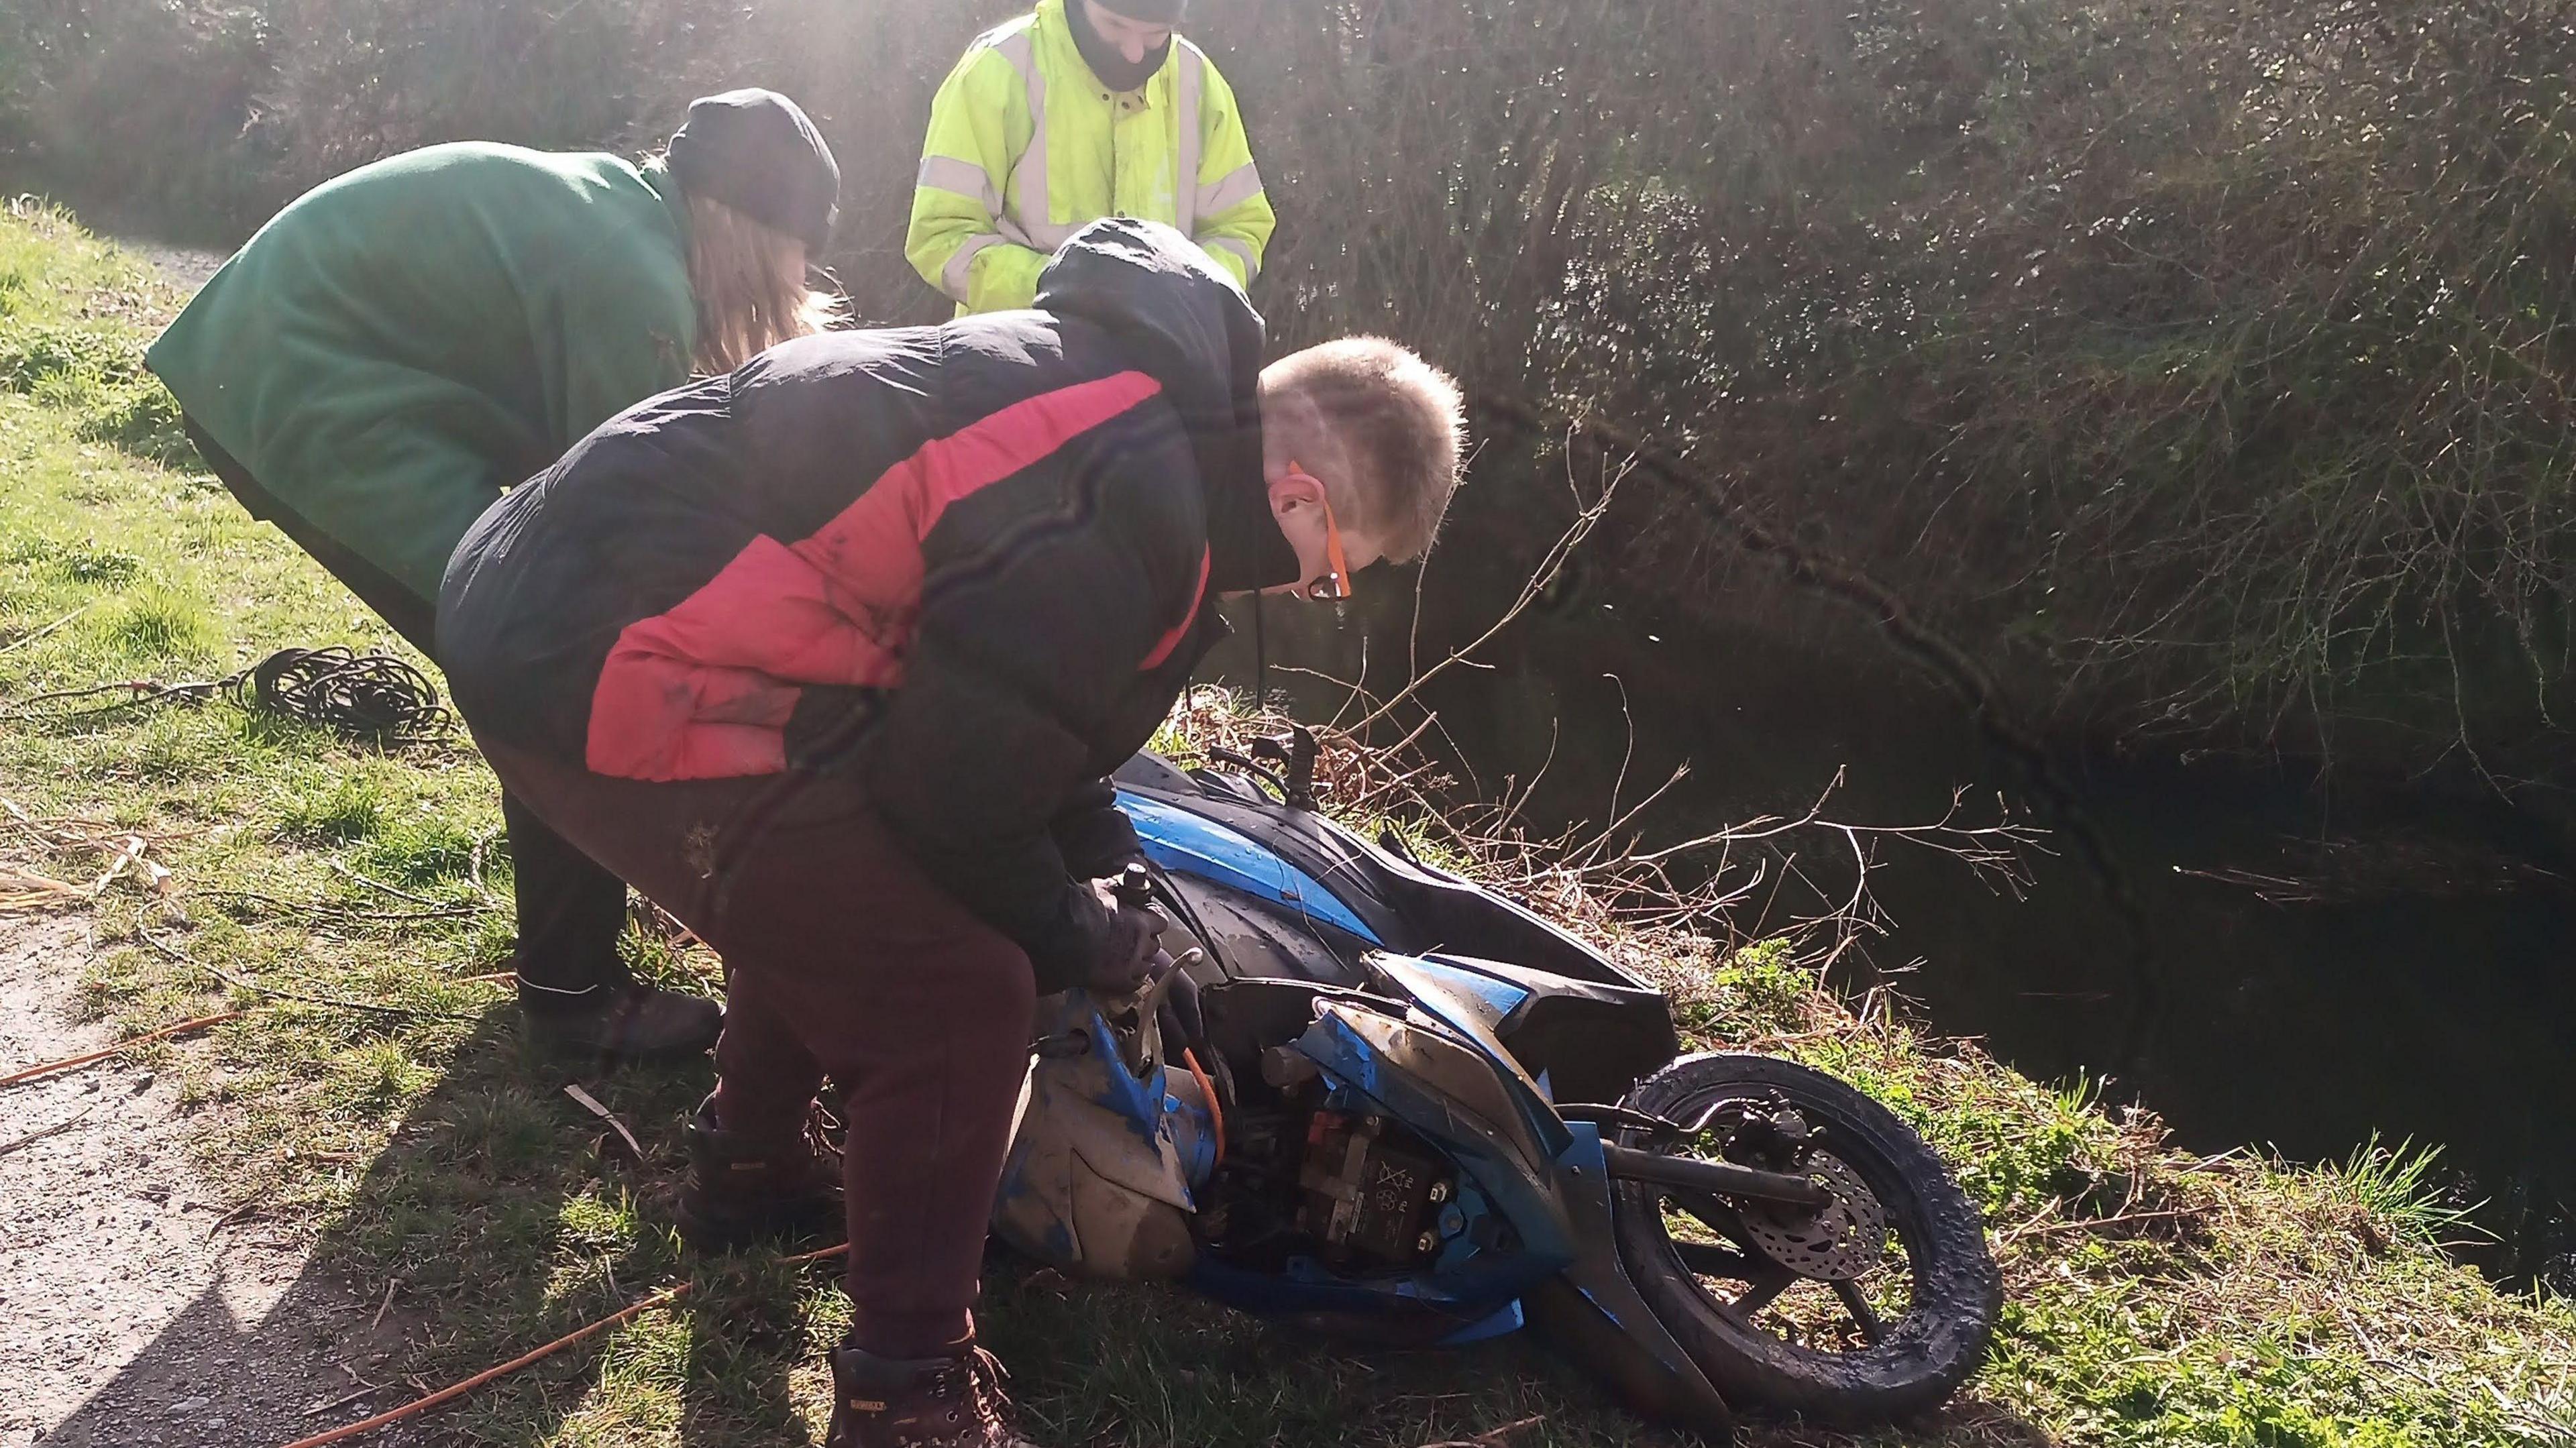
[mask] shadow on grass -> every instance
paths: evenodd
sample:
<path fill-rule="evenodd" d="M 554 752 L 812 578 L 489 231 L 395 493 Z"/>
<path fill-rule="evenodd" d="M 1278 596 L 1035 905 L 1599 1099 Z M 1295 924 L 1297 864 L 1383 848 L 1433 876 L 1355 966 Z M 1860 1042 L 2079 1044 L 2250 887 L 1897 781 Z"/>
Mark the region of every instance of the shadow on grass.
<path fill-rule="evenodd" d="M 669 1228 L 671 1196 L 684 1169 L 683 1124 L 710 1079 L 707 1066 L 578 1073 L 523 1044 L 515 1007 L 501 1002 L 443 1041 L 411 1040 L 437 1079 L 405 1104 L 294 1283 L 269 1313 L 242 1321 L 212 1288 L 46 1443 L 67 1448 L 198 1443 L 267 1448 L 410 1401 L 590 1323 L 675 1281 L 690 1281 L 690 1295 L 428 1413 L 358 1441 L 370 1444 L 678 1444 L 701 1448 L 812 1444 L 829 1388 L 823 1359 L 846 1313 L 830 1264 L 787 1266 L 768 1254 L 709 1260 L 686 1258 Z M 978 1317 L 1041 1444 L 1141 1448 L 1411 1448 L 1496 1434 L 1513 1448 L 1671 1448 L 1680 1441 L 1636 1421 L 1594 1383 L 1525 1335 L 1457 1352 L 1352 1351 L 1293 1324 L 1258 1320 L 1169 1289 L 1075 1282 L 995 1255 Z M 1869 1441 L 1975 1445 L 2035 1440 L 1982 1405 Z M 636 1133 L 643 1160 L 607 1144 L 615 1134 L 562 1091 L 575 1078 Z M 210 1363 L 254 1364 L 260 1389 L 226 1397 L 208 1388 Z M 1747 1444 L 1838 1442 L 1808 1430 L 1756 1431 Z M 211 1400 L 173 1418 L 167 1405 L 203 1395 Z M 360 1397 L 353 1373 L 380 1387 Z"/>
<path fill-rule="evenodd" d="M 693 1293 L 675 1310 L 646 1314 L 468 1396 L 359 1441 L 371 1443 L 680 1441 L 698 1448 L 804 1443 L 787 1390 L 789 1369 L 809 1355 L 801 1300 L 821 1280 L 765 1260 L 686 1262 L 668 1227 L 670 1194 L 683 1167 L 681 1125 L 710 1082 L 706 1064 L 604 1073 L 544 1057 L 523 1043 L 514 1004 L 486 1008 L 447 1049 L 435 1084 L 404 1106 L 340 1212 L 324 1226 L 298 1279 L 255 1319 L 234 1313 L 219 1282 L 127 1361 L 115 1379 L 43 1442 L 65 1448 L 148 1443 L 280 1444 L 408 1402 L 594 1321 L 687 1275 Z M 601 1142 L 615 1133 L 562 1091 L 575 1079 L 627 1124 L 645 1149 L 642 1162 Z M 206 1398 L 172 1416 L 171 1404 Z"/>

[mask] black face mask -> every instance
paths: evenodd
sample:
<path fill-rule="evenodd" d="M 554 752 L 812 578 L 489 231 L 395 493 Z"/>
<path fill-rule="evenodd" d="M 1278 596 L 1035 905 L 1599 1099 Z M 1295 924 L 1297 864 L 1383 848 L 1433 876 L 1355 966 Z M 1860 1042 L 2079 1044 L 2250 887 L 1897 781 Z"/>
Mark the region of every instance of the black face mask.
<path fill-rule="evenodd" d="M 1146 53 L 1142 61 L 1129 63 L 1114 45 L 1096 31 L 1089 21 L 1084 0 L 1067 0 L 1066 13 L 1075 44 L 1090 70 L 1111 92 L 1125 92 L 1140 88 L 1160 69 L 1169 54 L 1170 40 Z"/>

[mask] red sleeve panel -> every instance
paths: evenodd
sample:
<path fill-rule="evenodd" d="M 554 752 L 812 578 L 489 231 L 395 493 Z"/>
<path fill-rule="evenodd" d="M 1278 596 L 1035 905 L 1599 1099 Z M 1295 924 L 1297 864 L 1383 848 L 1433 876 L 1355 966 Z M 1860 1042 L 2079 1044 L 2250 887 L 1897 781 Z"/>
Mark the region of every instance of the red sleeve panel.
<path fill-rule="evenodd" d="M 890 469 L 812 536 L 792 544 L 759 536 L 678 606 L 626 626 L 611 649 L 591 699 L 586 761 L 596 773 L 655 782 L 775 773 L 785 768 L 785 726 L 805 685 L 899 687 L 923 588 L 923 541 L 952 503 L 1043 462 L 1075 438 L 1155 398 L 1161 386 L 1144 372 L 1126 371 L 1026 398 L 924 446 Z M 1158 654 L 1167 656 L 1190 625 L 1187 613 Z"/>

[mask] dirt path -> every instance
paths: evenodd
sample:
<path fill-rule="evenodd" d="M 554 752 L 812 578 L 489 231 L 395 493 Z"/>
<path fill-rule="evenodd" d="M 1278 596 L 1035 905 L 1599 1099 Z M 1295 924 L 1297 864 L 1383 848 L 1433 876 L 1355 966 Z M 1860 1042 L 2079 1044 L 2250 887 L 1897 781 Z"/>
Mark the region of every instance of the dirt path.
<path fill-rule="evenodd" d="M 308 1263 L 304 1248 L 277 1224 L 228 1217 L 234 1202 L 193 1168 L 191 1144 L 202 1124 L 180 1101 L 178 1081 L 119 1059 L 0 1091 L 0 1439 L 0 1448 L 174 1445 L 268 1448 L 405 1401 L 413 1391 L 374 1374 L 404 1324 L 398 1313 L 375 1328 L 373 1305 Z M 0 915 L 0 1074 L 112 1043 L 108 1025 L 77 1023 L 78 985 L 93 950 L 85 918 Z M 191 291 L 224 262 L 221 253 L 131 240 L 121 243 Z M 370 1448 L 424 1441 L 398 1429 L 371 1436 Z"/>
<path fill-rule="evenodd" d="M 138 238 L 122 237 L 115 239 L 119 247 L 152 263 L 169 279 L 192 294 L 229 258 L 225 252 L 198 247 L 183 246 Z"/>
<path fill-rule="evenodd" d="M 370 1306 L 322 1275 L 309 1272 L 303 1252 L 271 1226 L 224 1222 L 229 1203 L 189 1165 L 194 1123 L 173 1078 L 118 1060 L 0 1090 L 0 1384 L 0 1445 L 275 1445 L 390 1405 L 409 1395 L 401 1386 L 346 1403 L 363 1386 L 351 1377 L 383 1354 L 369 1329 Z M 0 916 L 0 1073 L 111 1043 L 107 1026 L 74 1023 L 78 981 L 90 953 L 84 920 Z"/>

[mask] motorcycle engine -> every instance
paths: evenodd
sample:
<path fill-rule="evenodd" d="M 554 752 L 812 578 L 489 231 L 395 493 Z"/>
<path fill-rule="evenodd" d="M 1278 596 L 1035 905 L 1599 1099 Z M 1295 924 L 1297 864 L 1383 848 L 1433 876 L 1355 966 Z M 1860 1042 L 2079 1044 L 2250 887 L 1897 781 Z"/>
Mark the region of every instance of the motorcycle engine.
<path fill-rule="evenodd" d="M 1221 931 L 1205 940 L 1178 918 L 1162 943 L 1167 951 L 1226 948 L 1224 972 L 1211 971 L 1208 1022 L 1214 1048 L 1205 1063 L 1224 1102 L 1228 1152 L 1200 1194 L 1191 1227 L 1197 1243 L 1221 1259 L 1260 1273 L 1283 1271 L 1301 1257 L 1340 1272 L 1366 1276 L 1428 1268 L 1457 1241 L 1492 1247 L 1496 1231 L 1476 1226 L 1485 1216 L 1478 1197 L 1464 1200 L 1456 1167 L 1433 1145 L 1356 1094 L 1335 1088 L 1291 1043 L 1314 1020 L 1314 998 L 1294 969 L 1264 957 L 1242 986 L 1232 984 L 1252 942 Z M 1192 923 L 1211 908 L 1206 900 L 1190 899 Z"/>

